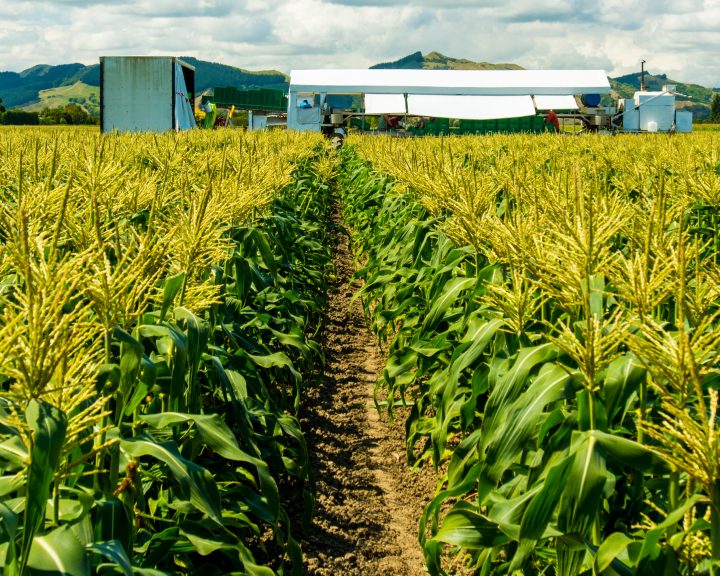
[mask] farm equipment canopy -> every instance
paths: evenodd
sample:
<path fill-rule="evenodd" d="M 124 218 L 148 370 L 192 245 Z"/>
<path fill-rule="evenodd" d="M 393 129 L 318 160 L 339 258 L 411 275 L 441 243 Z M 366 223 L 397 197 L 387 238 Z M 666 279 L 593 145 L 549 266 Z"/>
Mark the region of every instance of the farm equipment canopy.
<path fill-rule="evenodd" d="M 420 116 L 445 117 L 480 120 L 487 119 L 520 117 L 535 114 L 536 110 L 559 109 L 578 109 L 573 95 L 609 93 L 611 87 L 603 70 L 485 70 L 479 71 L 362 69 L 358 70 L 297 70 L 291 72 L 290 99 L 296 94 L 362 94 L 364 101 L 364 113 L 369 114 L 407 114 Z"/>
<path fill-rule="evenodd" d="M 293 70 L 290 76 L 290 91 L 332 94 L 406 94 L 429 95 L 478 95 L 487 96 L 558 95 L 600 93 L 610 93 L 610 84 L 603 70 L 407 70 L 385 69 L 335 69 L 331 70 Z"/>

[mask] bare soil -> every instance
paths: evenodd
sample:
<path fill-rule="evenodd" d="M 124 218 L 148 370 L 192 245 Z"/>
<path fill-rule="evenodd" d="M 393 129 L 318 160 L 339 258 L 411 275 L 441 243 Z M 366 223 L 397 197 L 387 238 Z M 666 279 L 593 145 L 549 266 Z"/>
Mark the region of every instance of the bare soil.
<path fill-rule="evenodd" d="M 366 327 L 360 302 L 351 303 L 352 296 L 361 285 L 352 279 L 354 269 L 347 237 L 338 231 L 336 235 L 335 278 L 330 286 L 328 318 L 324 340 L 326 355 L 325 377 L 319 385 L 307 390 L 301 420 L 311 456 L 317 488 L 316 510 L 311 530 L 300 538 L 308 574 L 316 576 L 359 575 L 367 576 L 382 575 L 414 576 L 426 574 L 423 557 L 418 540 L 418 523 L 423 507 L 434 494 L 435 478 L 431 470 L 410 471 L 405 460 L 404 423 L 401 414 L 391 426 L 386 415 L 378 415 L 373 402 L 373 389 L 385 362 L 374 337 Z M 334 211 L 333 221 L 339 225 L 338 209 Z"/>

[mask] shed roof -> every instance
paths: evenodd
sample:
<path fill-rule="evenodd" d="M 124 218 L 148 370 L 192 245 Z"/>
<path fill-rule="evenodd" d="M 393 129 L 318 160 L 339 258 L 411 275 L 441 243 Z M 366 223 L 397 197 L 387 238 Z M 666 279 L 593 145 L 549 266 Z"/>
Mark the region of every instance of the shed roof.
<path fill-rule="evenodd" d="M 313 70 L 292 70 L 290 76 L 290 90 L 298 92 L 322 92 L 330 94 L 365 93 L 435 95 L 475 95 L 498 96 L 521 95 L 560 95 L 610 92 L 610 86 L 606 73 L 602 70 L 415 70 L 381 69 L 317 69 Z"/>
<path fill-rule="evenodd" d="M 195 71 L 195 66 L 191 65 L 180 58 L 175 56 L 100 56 L 99 58 L 101 62 L 108 60 L 115 60 L 119 61 L 123 60 L 128 61 L 134 60 L 140 62 L 144 61 L 146 62 L 162 60 L 166 60 L 176 62 L 182 66 Z"/>

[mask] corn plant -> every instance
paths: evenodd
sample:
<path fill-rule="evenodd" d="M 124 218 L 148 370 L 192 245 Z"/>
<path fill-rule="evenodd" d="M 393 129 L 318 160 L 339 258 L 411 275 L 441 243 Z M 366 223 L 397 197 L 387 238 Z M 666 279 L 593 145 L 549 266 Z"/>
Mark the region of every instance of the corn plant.
<path fill-rule="evenodd" d="M 715 451 L 717 316 L 715 210 L 716 142 L 706 134 L 682 139 L 577 138 L 556 140 L 545 136 L 426 139 L 409 144 L 388 138 L 356 139 L 353 144 L 379 174 L 348 152 L 345 198 L 362 259 L 366 310 L 377 333 L 389 341 L 388 364 L 377 386 L 392 408 L 396 396 L 413 407 L 406 423 L 409 462 L 417 466 L 429 459 L 439 471 L 439 488 L 420 521 L 420 536 L 431 573 L 443 573 L 442 557 L 455 550 L 481 574 L 532 573 L 578 574 L 585 571 L 626 574 L 713 572 L 718 559 L 716 507 L 712 486 Z"/>
<path fill-rule="evenodd" d="M 321 321 L 323 284 L 329 260 L 323 241 L 322 212 L 332 174 L 318 137 L 285 134 L 194 133 L 185 135 L 100 135 L 87 131 L 14 129 L 0 132 L 0 235 L 0 313 L 4 318 L 0 338 L 0 467 L 1 555 L 5 573 L 227 573 L 237 569 L 252 575 L 301 570 L 302 561 L 286 510 L 287 500 L 297 496 L 311 513 L 312 491 L 305 441 L 294 414 L 301 397 L 301 384 L 322 370 L 322 353 L 312 339 Z M 281 218 L 293 218 L 293 226 L 275 226 Z M 305 208 L 290 210 L 299 199 Z"/>

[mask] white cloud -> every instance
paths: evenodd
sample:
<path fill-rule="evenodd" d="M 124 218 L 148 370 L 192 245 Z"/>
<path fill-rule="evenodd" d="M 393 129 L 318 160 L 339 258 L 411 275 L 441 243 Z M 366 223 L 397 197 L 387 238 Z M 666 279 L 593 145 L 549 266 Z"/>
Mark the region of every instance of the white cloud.
<path fill-rule="evenodd" d="M 17 0 L 0 4 L 0 70 L 19 70 L 41 63 L 56 64 L 74 62 L 95 63 L 101 55 L 128 54 L 167 54 L 188 55 L 250 69 L 274 68 L 287 72 L 294 68 L 337 67 L 362 67 L 399 58 L 417 50 L 424 53 L 434 50 L 450 55 L 479 61 L 515 63 L 528 68 L 604 68 L 611 76 L 637 71 L 642 58 L 651 72 L 663 72 L 677 80 L 720 87 L 720 63 L 716 55 L 719 49 L 720 7 L 717 0 L 602 0 L 593 4 L 583 0 L 387 0 L 155 0 L 140 0 Z"/>

